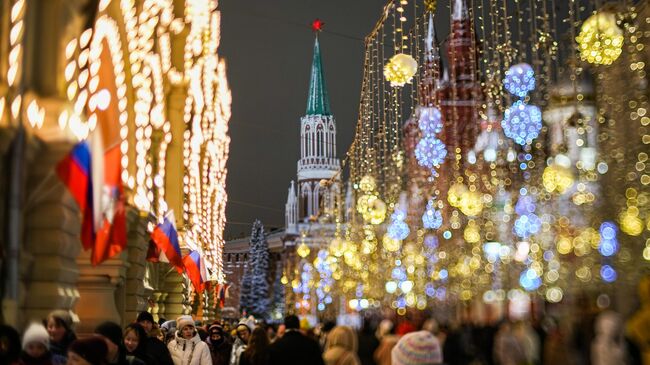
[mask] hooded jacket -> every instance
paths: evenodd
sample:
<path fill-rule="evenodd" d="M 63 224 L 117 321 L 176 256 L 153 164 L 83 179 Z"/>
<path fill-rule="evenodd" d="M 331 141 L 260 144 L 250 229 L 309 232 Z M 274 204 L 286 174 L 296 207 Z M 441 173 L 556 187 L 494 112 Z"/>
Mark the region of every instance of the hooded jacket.
<path fill-rule="evenodd" d="M 190 339 L 185 339 L 179 336 L 179 333 L 177 332 L 174 339 L 167 345 L 172 358 L 174 365 L 212 365 L 210 351 L 207 344 L 200 339 L 199 335 L 195 332 L 194 336 Z"/>

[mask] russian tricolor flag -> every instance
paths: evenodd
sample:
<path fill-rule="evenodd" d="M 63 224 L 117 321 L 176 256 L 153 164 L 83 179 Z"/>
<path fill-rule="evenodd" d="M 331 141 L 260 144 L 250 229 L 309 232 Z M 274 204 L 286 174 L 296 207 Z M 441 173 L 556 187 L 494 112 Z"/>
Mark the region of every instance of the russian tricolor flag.
<path fill-rule="evenodd" d="M 178 272 L 182 274 L 184 267 L 178 240 L 178 236 L 174 221 L 175 221 L 173 211 L 170 211 L 164 218 L 163 222 L 157 225 L 151 235 L 153 241 L 160 250 L 160 260 L 164 262 L 168 262 L 177 269 Z"/>
<path fill-rule="evenodd" d="M 121 171 L 120 163 L 121 153 L 118 145 L 106 151 L 102 141 L 102 135 L 99 127 L 92 132 L 89 138 L 76 144 L 65 158 L 57 164 L 56 170 L 59 177 L 68 188 L 77 203 L 82 214 L 82 222 L 81 241 L 85 250 L 92 249 L 91 260 L 93 265 L 99 264 L 105 260 L 116 255 L 126 247 L 126 223 L 120 175 Z"/>
<path fill-rule="evenodd" d="M 82 225 L 81 240 L 85 250 L 91 249 L 94 245 L 95 237 L 92 176 L 92 170 L 91 147 L 87 141 L 81 141 L 75 145 L 67 156 L 57 165 L 56 170 L 59 177 L 68 188 L 77 203 L 82 214 Z"/>
<path fill-rule="evenodd" d="M 207 274 L 205 266 L 202 259 L 200 255 L 197 251 L 190 251 L 190 253 L 183 258 L 183 263 L 185 267 L 185 270 L 196 291 L 200 294 L 204 289 L 204 284 L 207 280 Z"/>

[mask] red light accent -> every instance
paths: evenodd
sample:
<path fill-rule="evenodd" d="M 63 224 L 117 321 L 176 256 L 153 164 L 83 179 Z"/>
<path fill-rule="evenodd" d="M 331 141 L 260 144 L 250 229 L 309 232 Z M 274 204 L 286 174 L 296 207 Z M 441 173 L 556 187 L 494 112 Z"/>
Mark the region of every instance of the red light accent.
<path fill-rule="evenodd" d="M 312 25 L 312 29 L 314 32 L 318 32 L 322 31 L 322 29 L 325 23 L 320 20 L 321 19 L 317 19 L 313 21 Z"/>

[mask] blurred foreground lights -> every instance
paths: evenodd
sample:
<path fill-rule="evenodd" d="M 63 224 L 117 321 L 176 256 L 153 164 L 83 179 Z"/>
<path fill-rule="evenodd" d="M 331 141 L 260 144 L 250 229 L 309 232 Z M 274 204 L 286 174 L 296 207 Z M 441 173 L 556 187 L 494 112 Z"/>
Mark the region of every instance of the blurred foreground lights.
<path fill-rule="evenodd" d="M 547 288 L 545 296 L 547 300 L 552 303 L 558 303 L 562 300 L 563 296 L 563 290 L 557 287 L 552 287 L 548 289 Z"/>
<path fill-rule="evenodd" d="M 525 290 L 529 291 L 533 291 L 541 286 L 542 282 L 538 274 L 532 269 L 528 269 L 521 273 L 519 280 L 520 284 Z"/>
<path fill-rule="evenodd" d="M 392 294 L 396 292 L 398 286 L 396 282 L 392 281 L 388 281 L 385 285 L 385 289 L 387 293 Z"/>
<path fill-rule="evenodd" d="M 611 283 L 617 280 L 617 274 L 615 270 L 609 265 L 604 265 L 601 267 L 600 274 L 604 282 Z"/>

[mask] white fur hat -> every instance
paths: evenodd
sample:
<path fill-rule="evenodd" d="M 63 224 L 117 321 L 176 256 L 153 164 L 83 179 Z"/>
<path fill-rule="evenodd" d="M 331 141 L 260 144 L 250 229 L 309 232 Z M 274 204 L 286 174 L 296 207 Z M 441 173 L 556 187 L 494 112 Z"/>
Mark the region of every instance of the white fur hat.
<path fill-rule="evenodd" d="M 192 317 L 188 315 L 185 315 L 178 317 L 176 321 L 177 322 L 177 326 L 176 326 L 178 330 L 182 330 L 185 326 L 190 326 L 194 327 L 195 323 Z"/>
<path fill-rule="evenodd" d="M 23 350 L 26 349 L 28 344 L 35 343 L 40 343 L 44 345 L 48 350 L 50 344 L 49 339 L 49 335 L 46 329 L 42 324 L 36 323 L 31 323 L 27 329 L 24 333 L 23 337 L 22 346 Z"/>

